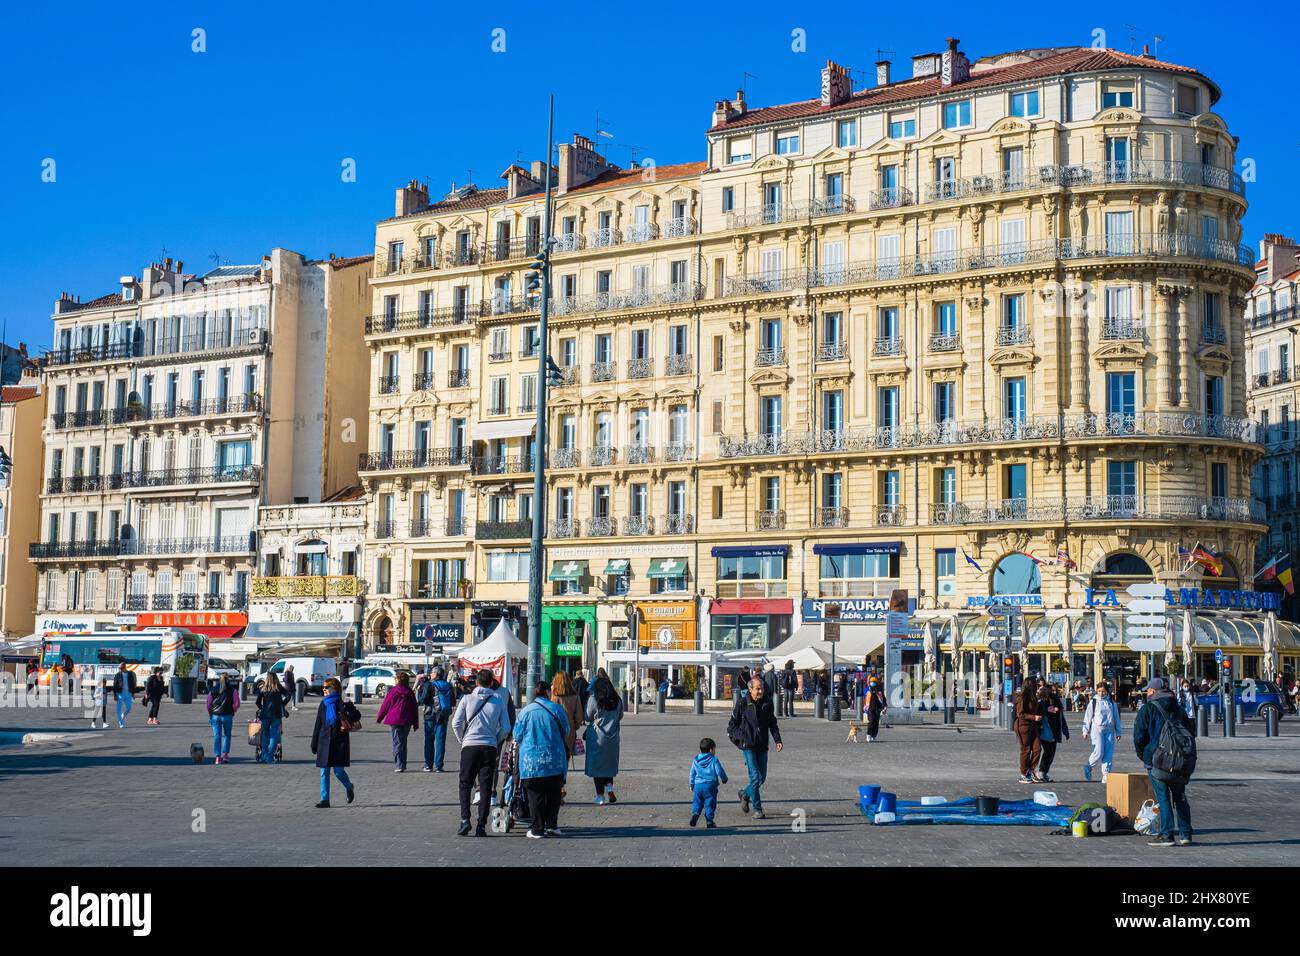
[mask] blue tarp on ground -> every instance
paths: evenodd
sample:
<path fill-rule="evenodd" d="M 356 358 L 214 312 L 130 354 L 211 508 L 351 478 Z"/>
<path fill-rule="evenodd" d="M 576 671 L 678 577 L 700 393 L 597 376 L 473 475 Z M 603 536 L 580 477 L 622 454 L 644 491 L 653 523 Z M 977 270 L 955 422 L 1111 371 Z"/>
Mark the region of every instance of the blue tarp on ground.
<path fill-rule="evenodd" d="M 1067 827 L 1073 812 L 1072 808 L 1063 805 L 1051 807 L 1028 800 L 1000 802 L 996 816 L 980 816 L 977 811 L 976 797 L 968 797 L 939 804 L 923 805 L 918 801 L 897 800 L 896 820 L 886 825 L 919 824 L 1023 825 Z M 868 808 L 859 804 L 860 812 L 874 823 L 874 808 Z"/>

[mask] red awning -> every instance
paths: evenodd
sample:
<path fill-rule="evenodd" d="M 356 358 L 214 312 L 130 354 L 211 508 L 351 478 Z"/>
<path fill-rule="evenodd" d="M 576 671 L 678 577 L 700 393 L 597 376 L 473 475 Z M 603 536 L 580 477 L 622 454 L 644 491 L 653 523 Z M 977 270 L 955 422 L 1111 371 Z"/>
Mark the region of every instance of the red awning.
<path fill-rule="evenodd" d="M 717 599 L 712 602 L 710 609 L 711 614 L 718 615 L 792 615 L 792 599 Z"/>
<path fill-rule="evenodd" d="M 197 633 L 203 634 L 213 641 L 233 639 L 243 635 L 245 626 L 229 626 L 225 627 L 215 626 L 191 626 L 189 629 Z"/>

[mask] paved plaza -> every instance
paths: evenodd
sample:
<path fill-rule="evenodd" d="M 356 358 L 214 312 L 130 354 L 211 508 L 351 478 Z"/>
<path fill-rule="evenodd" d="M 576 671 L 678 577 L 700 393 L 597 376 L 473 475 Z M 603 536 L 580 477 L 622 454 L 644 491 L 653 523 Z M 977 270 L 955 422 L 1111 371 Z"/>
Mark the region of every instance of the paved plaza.
<path fill-rule="evenodd" d="M 593 807 L 591 783 L 578 771 L 571 773 L 559 840 L 529 841 L 521 831 L 482 839 L 457 837 L 456 746 L 451 734 L 445 775 L 421 773 L 421 735 L 412 735 L 412 767 L 405 775 L 392 772 L 389 733 L 373 725 L 374 701 L 364 703 L 365 727 L 354 739 L 351 774 L 359 796 L 349 807 L 336 784 L 332 809 L 316 810 L 318 775 L 307 745 L 318 699 L 312 698 L 286 722 L 285 764 L 257 765 L 244 738 L 247 711 L 237 716 L 231 765 L 193 765 L 187 752 L 194 741 L 212 750 L 202 705 L 163 705 L 161 727 L 148 727 L 137 705 L 125 730 L 89 731 L 81 712 L 13 708 L 0 712 L 0 731 L 51 732 L 68 736 L 36 744 L 0 746 L 0 847 L 8 864 L 98 864 L 216 865 L 257 863 L 271 849 L 307 865 L 322 858 L 366 865 L 439 863 L 712 865 L 745 863 L 930 865 L 1009 864 L 1049 851 L 1061 862 L 1112 865 L 1258 865 L 1287 863 L 1300 845 L 1300 810 L 1294 797 L 1300 773 L 1300 720 L 1283 720 L 1283 737 L 1267 739 L 1259 722 L 1250 722 L 1236 740 L 1203 739 L 1199 769 L 1189 791 L 1198 843 L 1194 848 L 1152 849 L 1141 836 L 1073 839 L 1044 827 L 870 826 L 855 808 L 857 785 L 876 782 L 906 798 L 986 794 L 1025 800 L 1034 788 L 1017 785 L 1015 738 L 978 718 L 961 717 L 961 733 L 938 722 L 883 730 L 879 743 L 844 743 L 848 726 L 801 716 L 782 722 L 785 750 L 772 756 L 764 822 L 741 814 L 735 794 L 745 777 L 742 757 L 725 739 L 725 711 L 696 716 L 684 710 L 626 716 L 617 805 Z M 732 782 L 723 788 L 717 830 L 689 829 L 688 765 L 701 735 L 713 736 Z M 1081 767 L 1087 744 L 1078 737 L 1079 714 L 1071 714 L 1075 737 L 1059 751 L 1052 789 L 1071 806 L 1104 799 L 1103 785 L 1083 782 Z M 1117 771 L 1138 769 L 1128 737 L 1117 746 Z M 133 852 L 123 851 L 122 833 L 138 833 Z M 192 832 L 196 815 L 207 823 L 205 832 Z"/>

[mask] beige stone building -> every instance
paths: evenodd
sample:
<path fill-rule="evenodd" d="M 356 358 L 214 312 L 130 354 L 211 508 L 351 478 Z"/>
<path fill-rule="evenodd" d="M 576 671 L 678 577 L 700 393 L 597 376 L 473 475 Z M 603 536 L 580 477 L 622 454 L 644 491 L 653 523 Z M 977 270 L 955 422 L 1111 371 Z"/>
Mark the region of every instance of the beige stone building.
<path fill-rule="evenodd" d="M 30 550 L 39 570 L 37 612 L 80 613 L 86 625 L 182 625 L 221 638 L 235 637 L 245 628 L 251 580 L 257 571 L 257 525 L 259 505 L 315 501 L 356 481 L 355 443 L 365 443 L 364 352 L 361 330 L 370 258 L 314 260 L 277 248 L 258 265 L 217 267 L 200 278 L 170 260 L 150 265 L 141 277 L 123 276 L 120 291 L 85 303 L 65 294 L 55 305 L 54 346 L 43 358 L 49 404 L 39 540 Z"/>
<path fill-rule="evenodd" d="M 45 409 L 45 394 L 35 368 L 26 368 L 17 383 L 0 387 L 0 448 L 10 461 L 7 477 L 0 477 L 0 642 L 27 637 L 33 633 L 35 625 L 36 572 L 28 557 L 30 545 L 38 539 L 39 500 L 42 462 L 42 433 Z"/>
<path fill-rule="evenodd" d="M 1245 199 L 1227 123 L 1212 110 L 1220 90 L 1199 71 L 1143 56 L 1072 47 L 1010 52 L 969 62 L 953 40 L 945 52 L 915 57 L 906 79 L 882 62 L 876 87 L 854 91 L 848 72 L 829 62 L 802 102 L 754 109 L 739 96 L 716 102 L 704 162 L 623 170 L 609 166 L 582 136 L 560 147 L 555 177 L 550 350 L 567 383 L 548 394 L 547 594 L 542 637 L 549 667 L 627 666 L 636 640 L 653 668 L 703 664 L 717 681 L 821 621 L 822 598 L 843 598 L 847 636 L 878 650 L 888 595 L 903 587 L 946 644 L 959 625 L 966 651 L 983 651 L 990 596 L 1021 606 L 1030 667 L 1045 669 L 1069 627 L 1074 673 L 1136 680 L 1140 664 L 1122 635 L 1123 586 L 1142 579 L 1167 581 L 1176 603 L 1247 603 L 1264 512 L 1250 494 L 1250 471 L 1262 452 L 1247 414 L 1243 310 L 1254 258 L 1239 242 Z M 503 189 L 462 188 L 435 202 L 415 182 L 399 191 L 395 217 L 379 222 L 371 319 L 371 445 L 361 473 L 371 497 L 369 630 L 407 631 L 414 608 L 464 620 L 467 639 L 502 615 L 521 619 L 526 601 L 538 309 L 522 275 L 540 246 L 545 166 L 508 167 Z M 1222 557 L 1222 575 L 1202 588 L 1201 569 L 1181 554 L 1199 545 Z M 902 666 L 919 659 L 919 641 L 890 646 Z M 627 607 L 643 610 L 638 635 L 627 635 Z"/>

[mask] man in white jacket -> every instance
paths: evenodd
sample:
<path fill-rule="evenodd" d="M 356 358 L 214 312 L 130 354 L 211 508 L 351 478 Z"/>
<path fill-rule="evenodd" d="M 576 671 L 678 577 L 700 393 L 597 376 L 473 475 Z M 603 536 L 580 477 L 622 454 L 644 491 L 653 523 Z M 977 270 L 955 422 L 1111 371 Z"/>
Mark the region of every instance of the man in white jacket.
<path fill-rule="evenodd" d="M 470 833 L 470 808 L 471 792 L 476 782 L 480 793 L 476 836 L 486 836 L 486 824 L 489 813 L 499 746 L 509 735 L 512 727 L 502 698 L 492 689 L 493 675 L 491 670 L 484 668 L 476 674 L 476 688 L 460 700 L 452 720 L 452 729 L 461 745 L 459 783 L 461 822 L 458 834 L 464 836 Z"/>
<path fill-rule="evenodd" d="M 1091 781 L 1093 765 L 1100 763 L 1102 767 L 1102 782 L 1105 782 L 1112 767 L 1114 744 L 1121 736 L 1120 711 L 1110 694 L 1109 686 L 1105 681 L 1101 681 L 1087 707 L 1083 723 L 1083 737 L 1093 741 L 1093 749 L 1084 767 L 1085 779 Z"/>

